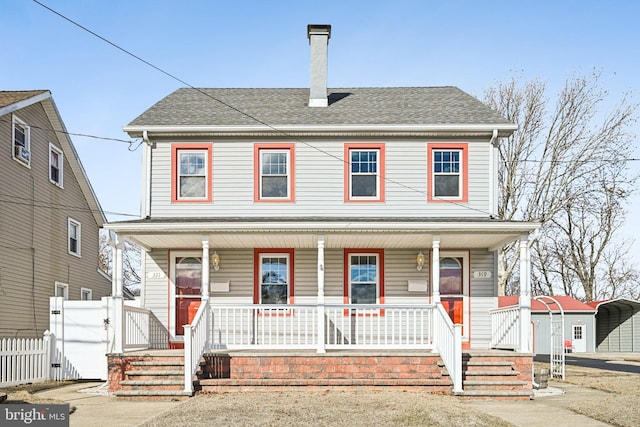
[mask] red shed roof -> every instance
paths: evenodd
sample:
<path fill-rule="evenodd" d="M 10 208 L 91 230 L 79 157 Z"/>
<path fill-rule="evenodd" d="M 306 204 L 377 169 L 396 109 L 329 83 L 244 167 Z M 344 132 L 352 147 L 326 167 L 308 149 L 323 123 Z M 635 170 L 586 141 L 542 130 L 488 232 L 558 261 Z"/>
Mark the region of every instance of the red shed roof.
<path fill-rule="evenodd" d="M 595 312 L 595 308 L 569 296 L 555 296 L 541 299 L 549 306 L 549 309 L 556 311 L 558 308 L 551 298 L 555 299 L 561 306 L 565 312 Z M 502 296 L 498 298 L 498 303 L 499 307 L 508 307 L 517 305 L 519 300 L 519 296 Z M 547 308 L 540 300 L 532 299 L 532 312 L 548 312 Z"/>

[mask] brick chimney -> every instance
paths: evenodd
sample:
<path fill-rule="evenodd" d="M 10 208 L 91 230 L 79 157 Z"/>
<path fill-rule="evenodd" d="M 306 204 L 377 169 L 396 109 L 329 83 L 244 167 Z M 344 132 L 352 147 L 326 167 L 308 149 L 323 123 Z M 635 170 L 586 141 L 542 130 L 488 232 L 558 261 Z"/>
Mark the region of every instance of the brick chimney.
<path fill-rule="evenodd" d="M 328 107 L 327 84 L 328 58 L 328 43 L 331 32 L 331 25 L 319 25 L 309 24 L 307 29 L 310 46 L 310 93 L 308 107 Z"/>

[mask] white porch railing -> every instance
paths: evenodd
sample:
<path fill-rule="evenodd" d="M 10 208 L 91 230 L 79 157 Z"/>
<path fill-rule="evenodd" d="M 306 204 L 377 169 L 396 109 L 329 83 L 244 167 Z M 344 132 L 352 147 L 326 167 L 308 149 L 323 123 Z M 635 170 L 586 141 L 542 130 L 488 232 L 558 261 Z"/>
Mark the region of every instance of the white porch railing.
<path fill-rule="evenodd" d="M 146 349 L 150 347 L 150 323 L 151 311 L 147 309 L 125 305 L 123 306 L 124 314 L 124 321 L 123 325 L 124 333 L 124 350 L 141 349 Z"/>
<path fill-rule="evenodd" d="M 492 331 L 491 348 L 508 349 L 514 350 L 519 348 L 520 342 L 520 315 L 521 311 L 519 306 L 513 306 L 496 309 L 490 311 L 492 324 Z"/>
<path fill-rule="evenodd" d="M 453 324 L 448 314 L 439 302 L 433 314 L 433 329 L 434 339 L 439 353 L 448 371 L 453 383 L 453 392 L 462 392 L 462 335 L 461 331 L 462 325 L 458 324 Z"/>
<path fill-rule="evenodd" d="M 208 329 L 210 313 L 210 307 L 207 301 L 203 301 L 198 310 L 191 324 L 184 326 L 184 367 L 185 371 L 184 378 L 184 392 L 193 392 L 193 378 L 196 372 L 201 357 L 209 346 L 208 333 Z"/>
<path fill-rule="evenodd" d="M 0 339 L 0 386 L 9 386 L 29 383 L 42 382 L 51 379 L 51 367 L 52 349 L 49 331 L 46 331 L 42 339 Z"/>
<path fill-rule="evenodd" d="M 297 304 L 284 307 L 280 305 L 240 305 L 228 306 L 212 305 L 212 344 L 214 348 L 237 349 L 316 349 L 319 339 L 326 349 L 433 349 L 432 324 L 432 312 L 435 306 L 347 305 L 325 305 L 324 310 L 324 337 L 318 337 L 318 307 L 314 305 L 301 305 Z"/>

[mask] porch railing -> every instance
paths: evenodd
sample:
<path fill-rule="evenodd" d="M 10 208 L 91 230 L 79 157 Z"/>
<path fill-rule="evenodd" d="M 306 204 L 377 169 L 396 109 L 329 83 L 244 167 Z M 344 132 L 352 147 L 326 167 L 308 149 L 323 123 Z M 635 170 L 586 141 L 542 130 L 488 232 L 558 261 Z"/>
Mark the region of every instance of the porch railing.
<path fill-rule="evenodd" d="M 128 350 L 137 349 L 145 349 L 150 348 L 151 344 L 150 329 L 150 323 L 151 311 L 147 309 L 125 305 L 123 306 L 124 314 L 124 322 L 123 326 L 124 332 L 124 349 Z"/>
<path fill-rule="evenodd" d="M 454 325 L 449 316 L 441 304 L 437 304 L 433 314 L 434 338 L 438 351 L 448 371 L 453 383 L 453 392 L 462 392 L 462 335 L 461 331 L 462 325 L 456 324 Z"/>
<path fill-rule="evenodd" d="M 491 347 L 501 349 L 517 349 L 520 343 L 520 306 L 513 306 L 496 309 L 490 311 L 492 324 L 492 332 Z"/>
<path fill-rule="evenodd" d="M 191 325 L 184 325 L 184 392 L 193 392 L 193 378 L 199 365 L 200 358 L 204 353 L 205 349 L 209 346 L 208 333 L 208 327 L 210 315 L 210 305 L 205 301 L 200 305 Z"/>
<path fill-rule="evenodd" d="M 385 305 L 324 305 L 324 336 L 318 336 L 318 307 L 314 305 L 305 305 L 297 304 L 288 306 L 276 305 L 238 305 L 228 306 L 212 305 L 212 335 L 211 342 L 214 348 L 237 349 L 271 349 L 275 347 L 291 349 L 316 349 L 320 340 L 325 348 L 334 349 L 362 348 L 370 349 L 375 348 L 386 349 L 433 348 L 432 325 L 432 305 L 417 306 Z"/>

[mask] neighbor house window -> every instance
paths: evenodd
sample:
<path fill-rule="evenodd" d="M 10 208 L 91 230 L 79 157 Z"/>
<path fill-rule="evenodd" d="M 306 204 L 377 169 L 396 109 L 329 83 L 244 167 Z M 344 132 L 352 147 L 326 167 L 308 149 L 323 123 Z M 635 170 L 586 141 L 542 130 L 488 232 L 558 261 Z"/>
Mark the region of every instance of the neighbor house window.
<path fill-rule="evenodd" d="M 357 144 L 345 144 L 345 201 L 384 201 L 384 183 L 385 155 L 384 144 L 369 144 L 357 143 Z"/>
<path fill-rule="evenodd" d="M 293 249 L 287 249 L 285 250 L 256 250 L 255 255 L 255 260 L 258 264 L 256 270 L 257 274 L 254 298 L 254 302 L 258 304 L 289 304 L 293 303 Z"/>
<path fill-rule="evenodd" d="M 383 303 L 384 292 L 383 269 L 383 250 L 366 251 L 352 250 L 345 250 L 345 268 L 346 266 L 344 297 L 346 304 L 378 304 Z"/>
<path fill-rule="evenodd" d="M 428 144 L 429 179 L 428 201 L 448 200 L 467 201 L 468 197 L 467 182 L 467 144 Z"/>
<path fill-rule="evenodd" d="M 61 150 L 56 147 L 52 144 L 49 144 L 49 178 L 51 182 L 61 187 L 62 187 L 63 183 L 63 154 Z"/>
<path fill-rule="evenodd" d="M 73 255 L 77 256 L 81 256 L 81 223 L 73 219 L 69 218 L 68 221 L 68 252 Z"/>
<path fill-rule="evenodd" d="M 88 301 L 92 300 L 92 290 L 87 288 L 81 288 L 80 295 L 80 299 L 84 301 Z"/>
<path fill-rule="evenodd" d="M 294 201 L 294 144 L 256 144 L 254 147 L 254 197 L 255 201 Z"/>
<path fill-rule="evenodd" d="M 30 138 L 30 128 L 21 120 L 15 116 L 13 116 L 12 144 L 13 158 L 27 166 L 30 166 L 31 153 Z"/>
<path fill-rule="evenodd" d="M 172 201 L 177 202 L 185 201 L 188 202 L 202 202 L 211 201 L 211 144 L 196 144 L 194 145 L 172 145 L 173 184 L 172 182 Z"/>
<path fill-rule="evenodd" d="M 69 294 L 68 285 L 63 283 L 57 282 L 55 282 L 54 289 L 54 296 L 57 297 L 61 297 L 65 300 L 69 300 Z"/>

